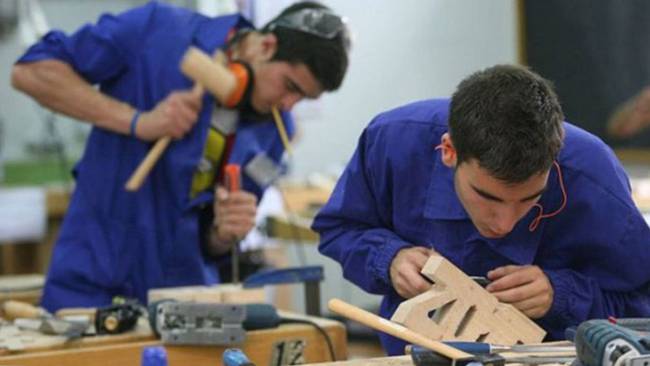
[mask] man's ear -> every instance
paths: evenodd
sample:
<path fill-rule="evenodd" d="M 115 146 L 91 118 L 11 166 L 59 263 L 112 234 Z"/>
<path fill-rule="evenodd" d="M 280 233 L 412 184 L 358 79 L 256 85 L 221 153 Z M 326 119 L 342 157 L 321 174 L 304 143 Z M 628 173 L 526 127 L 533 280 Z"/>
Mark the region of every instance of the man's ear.
<path fill-rule="evenodd" d="M 262 39 L 261 45 L 261 49 L 262 55 L 265 60 L 270 60 L 275 54 L 277 50 L 278 42 L 276 35 L 272 33 L 265 33 Z"/>
<path fill-rule="evenodd" d="M 457 161 L 457 155 L 451 137 L 448 132 L 441 137 L 441 141 L 440 145 L 438 145 L 437 149 L 441 150 L 441 160 L 447 167 L 452 168 L 456 167 Z"/>

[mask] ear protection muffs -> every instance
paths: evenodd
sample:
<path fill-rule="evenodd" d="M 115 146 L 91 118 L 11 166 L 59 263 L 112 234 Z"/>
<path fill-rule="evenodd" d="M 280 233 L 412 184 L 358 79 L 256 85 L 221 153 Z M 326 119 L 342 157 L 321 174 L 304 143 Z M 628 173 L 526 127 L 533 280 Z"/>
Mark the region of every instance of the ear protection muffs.
<path fill-rule="evenodd" d="M 195 47 L 190 47 L 183 57 L 181 64 L 181 69 L 182 73 L 192 80 L 201 85 L 215 97 L 219 103 L 227 108 L 237 108 L 249 98 L 252 91 L 253 79 L 253 72 L 250 66 L 242 62 L 235 62 L 225 63 L 226 59 L 222 52 L 218 52 L 215 57 L 211 57 L 204 52 Z"/>
<path fill-rule="evenodd" d="M 236 82 L 235 87 L 229 96 L 223 104 L 226 108 L 240 108 L 250 97 L 252 92 L 254 80 L 254 76 L 253 71 L 250 65 L 241 61 L 234 61 L 227 65 L 229 71 L 234 75 Z"/>

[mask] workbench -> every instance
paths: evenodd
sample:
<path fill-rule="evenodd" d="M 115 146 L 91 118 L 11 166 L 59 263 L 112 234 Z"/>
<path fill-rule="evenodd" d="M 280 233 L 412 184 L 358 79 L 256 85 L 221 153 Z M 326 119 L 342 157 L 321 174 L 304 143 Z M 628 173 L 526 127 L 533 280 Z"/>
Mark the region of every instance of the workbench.
<path fill-rule="evenodd" d="M 0 356 L 0 365 L 28 366 L 37 365 L 76 366 L 107 366 L 140 365 L 141 353 L 144 347 L 162 345 L 150 332 L 140 328 L 133 332 L 114 336 L 87 337 L 69 342 L 64 345 L 59 344 L 45 347 L 36 347 Z M 270 361 L 279 358 L 290 359 L 298 359 L 302 357 L 303 363 L 314 363 L 331 361 L 327 344 L 315 327 L 304 324 L 284 324 L 277 328 L 247 332 L 247 338 L 244 344 L 232 346 L 242 349 L 253 363 L 262 366 L 277 364 Z M 226 346 L 203 347 L 199 346 L 166 346 L 170 366 L 210 366 L 221 365 L 221 358 Z M 345 327 L 342 323 L 322 318 L 308 317 L 284 313 L 284 315 L 312 320 L 321 326 L 331 338 L 337 360 L 347 359 L 347 343 Z"/>

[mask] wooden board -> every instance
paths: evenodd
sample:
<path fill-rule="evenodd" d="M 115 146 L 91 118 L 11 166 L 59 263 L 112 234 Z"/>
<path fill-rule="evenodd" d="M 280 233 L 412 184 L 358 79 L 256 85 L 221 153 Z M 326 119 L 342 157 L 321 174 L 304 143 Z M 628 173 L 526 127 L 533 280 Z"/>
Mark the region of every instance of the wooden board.
<path fill-rule="evenodd" d="M 16 365 L 27 366 L 46 365 L 69 366 L 108 366 L 139 365 L 142 349 L 149 346 L 161 345 L 158 340 L 148 340 L 86 347 L 27 353 L 0 357 L 0 365 Z M 301 324 L 286 324 L 277 328 L 248 332 L 245 343 L 236 347 L 242 349 L 253 363 L 261 366 L 270 364 L 271 358 L 279 356 L 279 349 L 294 347 L 298 344 L 302 344 L 303 348 L 298 347 L 293 350 L 302 350 L 303 363 L 311 363 L 331 361 L 326 343 L 321 334 L 313 326 Z M 179 347 L 167 346 L 169 366 L 208 366 L 221 365 L 222 352 L 228 347 L 201 347 L 195 346 Z M 331 320 L 320 318 L 291 315 L 293 317 L 306 318 L 311 320 L 323 327 L 332 340 L 337 360 L 347 359 L 347 344 L 345 328 L 342 323 Z"/>
<path fill-rule="evenodd" d="M 14 300 L 26 302 L 32 304 L 37 304 L 40 300 L 44 283 L 44 276 L 39 274 L 27 274 L 23 275 L 8 275 L 0 276 L 0 303 L 1 303 L 7 300 Z"/>
<path fill-rule="evenodd" d="M 174 299 L 180 301 L 187 301 L 217 303 L 262 303 L 266 302 L 265 292 L 263 288 L 243 289 L 241 285 L 227 284 L 222 284 L 211 286 L 191 286 L 168 288 L 152 289 L 148 291 L 148 303 L 165 299 Z"/>
<path fill-rule="evenodd" d="M 448 261 L 440 256 L 431 256 L 420 272 L 434 283 L 431 290 L 401 303 L 391 319 L 420 334 L 435 340 L 451 340 L 478 341 L 510 345 L 520 343 L 538 343 L 545 337 L 545 331 L 511 305 L 500 303 L 497 299 Z"/>
<path fill-rule="evenodd" d="M 16 331 L 13 326 L 4 326 L 0 328 L 0 356 L 16 354 L 22 354 L 52 350 L 71 349 L 75 349 L 120 343 L 124 343 L 148 340 L 153 341 L 156 339 L 149 326 L 147 319 L 141 318 L 134 330 L 120 334 L 114 335 L 107 335 L 89 336 L 67 341 L 64 336 L 47 335 L 34 331 L 24 330 Z"/>

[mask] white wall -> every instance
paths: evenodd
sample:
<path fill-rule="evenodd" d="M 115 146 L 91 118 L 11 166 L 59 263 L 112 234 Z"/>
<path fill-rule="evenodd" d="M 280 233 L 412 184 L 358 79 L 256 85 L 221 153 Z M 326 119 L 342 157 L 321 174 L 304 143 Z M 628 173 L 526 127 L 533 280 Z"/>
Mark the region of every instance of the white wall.
<path fill-rule="evenodd" d="M 498 63 L 512 63 L 517 62 L 515 1 L 437 0 L 433 1 L 413 0 L 326 0 L 325 4 L 347 17 L 353 34 L 353 43 L 349 71 L 341 90 L 324 96 L 315 105 L 298 105 L 295 109 L 305 132 L 295 148 L 294 172 L 298 177 L 312 172 L 328 170 L 335 164 L 345 164 L 351 155 L 362 130 L 373 117 L 380 112 L 414 100 L 450 95 L 459 81 L 473 71 Z"/>

